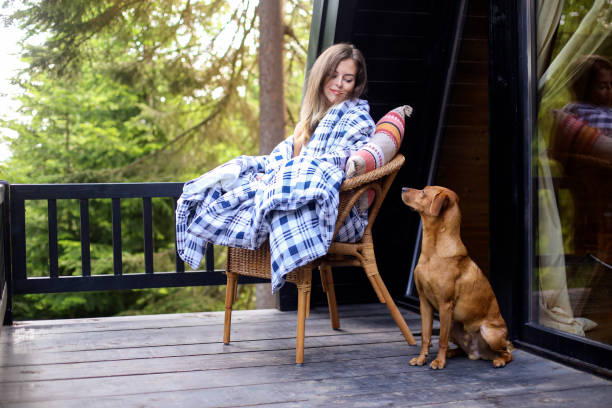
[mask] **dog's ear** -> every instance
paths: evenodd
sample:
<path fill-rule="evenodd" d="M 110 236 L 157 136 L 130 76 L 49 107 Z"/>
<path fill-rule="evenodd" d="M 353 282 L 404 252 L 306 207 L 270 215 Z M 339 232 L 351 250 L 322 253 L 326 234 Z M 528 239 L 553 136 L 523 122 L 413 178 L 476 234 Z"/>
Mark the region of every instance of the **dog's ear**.
<path fill-rule="evenodd" d="M 434 197 L 430 206 L 430 214 L 434 216 L 438 216 L 446 207 L 449 201 L 449 195 L 445 192 L 438 192 Z"/>

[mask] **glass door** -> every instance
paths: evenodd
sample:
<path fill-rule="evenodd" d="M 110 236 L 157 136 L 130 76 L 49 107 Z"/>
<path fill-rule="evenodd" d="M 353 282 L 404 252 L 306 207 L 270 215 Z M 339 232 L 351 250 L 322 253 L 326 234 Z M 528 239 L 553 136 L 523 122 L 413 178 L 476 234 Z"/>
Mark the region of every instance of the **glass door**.
<path fill-rule="evenodd" d="M 534 252 L 531 281 L 529 317 L 532 323 L 583 342 L 593 342 L 605 347 L 612 344 L 612 36 L 612 3 L 607 0 L 542 1 L 537 6 L 537 123 L 532 140 L 532 158 Z"/>

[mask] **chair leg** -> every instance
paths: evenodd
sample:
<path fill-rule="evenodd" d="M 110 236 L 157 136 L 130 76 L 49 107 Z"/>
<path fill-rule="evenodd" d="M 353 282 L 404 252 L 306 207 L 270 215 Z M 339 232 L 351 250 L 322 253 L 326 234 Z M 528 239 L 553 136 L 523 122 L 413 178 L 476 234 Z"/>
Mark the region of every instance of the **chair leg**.
<path fill-rule="evenodd" d="M 408 344 L 412 345 L 416 345 L 416 342 L 409 328 L 387 289 L 378 271 L 373 277 L 376 281 L 381 293 L 385 300 L 385 303 L 392 317 L 396 324 L 400 329 Z"/>
<path fill-rule="evenodd" d="M 297 284 L 298 294 L 298 317 L 297 324 L 296 347 L 296 364 L 302 365 L 304 361 L 305 321 L 306 323 L 306 318 L 309 312 L 309 305 L 312 280 L 312 271 L 308 268 L 300 270 Z"/>
<path fill-rule="evenodd" d="M 306 321 L 308 293 L 310 290 L 310 288 L 306 289 L 303 285 L 299 285 L 298 290 L 298 316 L 297 325 L 296 348 L 296 363 L 301 365 L 304 361 L 304 352 L 305 330 L 305 321 Z"/>
<path fill-rule="evenodd" d="M 223 344 L 229 344 L 230 340 L 231 319 L 232 309 L 233 304 L 235 300 L 237 288 L 237 282 L 238 278 L 237 274 L 231 272 L 227 272 L 227 286 L 226 290 L 225 311 L 223 342 Z"/>
<path fill-rule="evenodd" d="M 380 303 L 386 303 L 386 300 L 380 287 L 379 286 L 377 279 L 374 277 L 378 274 L 378 270 L 374 273 L 369 273 L 367 268 L 363 268 L 366 269 L 366 274 L 378 298 Z"/>
<path fill-rule="evenodd" d="M 329 310 L 331 323 L 333 329 L 339 329 L 340 327 L 339 317 L 337 308 L 337 304 L 334 285 L 333 278 L 331 270 L 331 266 L 327 265 L 320 265 L 319 267 L 321 276 L 321 280 L 323 288 L 327 296 Z"/>
<path fill-rule="evenodd" d="M 375 292 L 380 303 L 386 303 L 386 301 L 377 280 L 375 277 L 378 273 L 375 254 L 374 250 L 373 241 L 371 234 L 366 232 L 363 236 L 361 244 L 358 251 L 361 255 L 358 258 Z"/>

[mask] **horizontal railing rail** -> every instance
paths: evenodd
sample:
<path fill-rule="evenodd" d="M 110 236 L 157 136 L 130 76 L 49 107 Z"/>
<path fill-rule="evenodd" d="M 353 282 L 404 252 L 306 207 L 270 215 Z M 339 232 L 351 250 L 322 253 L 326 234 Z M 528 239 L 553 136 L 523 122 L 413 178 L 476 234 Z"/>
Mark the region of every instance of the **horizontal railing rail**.
<path fill-rule="evenodd" d="M 4 189 L 8 188 L 10 241 L 3 244 L 4 254 L 10 245 L 10 275 L 5 270 L 0 279 L 9 281 L 9 292 L 16 294 L 67 292 L 101 290 L 136 289 L 164 287 L 218 285 L 227 284 L 222 270 L 214 270 L 214 245 L 208 245 L 205 252 L 205 270 L 187 271 L 175 248 L 176 266 L 174 271 L 164 272 L 154 272 L 153 223 L 153 198 L 172 198 L 174 211 L 184 183 L 88 183 L 86 184 L 4 184 Z M 79 200 L 81 248 L 81 274 L 76 276 L 60 276 L 58 256 L 58 200 Z M 47 202 L 48 224 L 48 248 L 49 270 L 46 276 L 28 276 L 26 246 L 26 202 L 30 200 L 43 200 Z M 94 199 L 106 199 L 111 201 L 113 264 L 113 274 L 92 274 L 90 245 L 90 201 Z M 121 203 L 122 199 L 142 199 L 142 208 L 144 247 L 144 269 L 142 273 L 123 273 L 121 213 Z M 241 279 L 240 283 L 255 283 L 264 281 L 256 278 Z M 1 225 L 6 226 L 6 221 L 3 217 Z M 7 315 L 10 315 L 10 303 Z"/>

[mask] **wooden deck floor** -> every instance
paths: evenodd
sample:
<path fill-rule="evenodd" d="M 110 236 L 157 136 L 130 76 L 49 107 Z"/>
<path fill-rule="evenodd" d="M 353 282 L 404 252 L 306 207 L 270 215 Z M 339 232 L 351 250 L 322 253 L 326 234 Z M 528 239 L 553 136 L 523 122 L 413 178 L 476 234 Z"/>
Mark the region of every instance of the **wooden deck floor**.
<path fill-rule="evenodd" d="M 234 312 L 231 346 L 221 344 L 223 316 L 220 312 L 208 313 L 29 322 L 22 322 L 0 331 L 0 406 L 5 407 L 191 407 L 381 407 L 386 406 L 409 407 L 612 407 L 612 382 L 559 364 L 520 350 L 514 352 L 515 361 L 503 369 L 494 369 L 490 362 L 470 360 L 460 357 L 450 360 L 445 370 L 433 371 L 426 367 L 410 367 L 408 361 L 419 352 L 417 347 L 407 345 L 382 304 L 340 307 L 342 330 L 334 331 L 330 327 L 326 309 L 315 308 L 307 321 L 305 364 L 299 367 L 294 364 L 296 313 L 272 310 Z M 418 315 L 403 311 L 415 335 L 421 330 Z"/>

